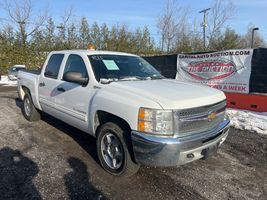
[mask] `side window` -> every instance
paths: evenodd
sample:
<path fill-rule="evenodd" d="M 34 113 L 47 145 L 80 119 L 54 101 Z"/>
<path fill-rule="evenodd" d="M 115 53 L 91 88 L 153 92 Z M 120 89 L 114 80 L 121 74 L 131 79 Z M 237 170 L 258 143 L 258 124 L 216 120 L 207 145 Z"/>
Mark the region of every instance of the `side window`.
<path fill-rule="evenodd" d="M 54 78 L 52 79 L 57 79 L 57 78 L 59 71 L 64 55 L 65 54 L 53 54 L 49 59 L 49 60 L 46 67 L 44 75 L 46 76 L 44 77 Z"/>
<path fill-rule="evenodd" d="M 68 58 L 65 66 L 64 73 L 65 74 L 67 72 L 78 72 L 82 74 L 82 78 L 88 78 L 88 74 L 87 71 L 86 66 L 83 60 L 79 55 L 71 54 Z"/>

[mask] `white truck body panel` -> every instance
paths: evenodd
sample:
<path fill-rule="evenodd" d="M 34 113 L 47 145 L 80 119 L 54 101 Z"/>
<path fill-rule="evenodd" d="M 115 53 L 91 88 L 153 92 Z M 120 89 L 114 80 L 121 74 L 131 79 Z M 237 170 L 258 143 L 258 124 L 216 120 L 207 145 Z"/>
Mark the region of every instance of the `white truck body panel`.
<path fill-rule="evenodd" d="M 136 56 L 131 54 L 116 52 L 81 50 L 68 50 L 64 51 L 58 51 L 50 53 L 39 76 L 25 72 L 19 72 L 18 88 L 25 87 L 29 89 L 31 93 L 34 105 L 39 109 L 76 127 L 93 135 L 95 134 L 94 125 L 94 115 L 99 110 L 111 113 L 123 119 L 128 123 L 132 130 L 137 130 L 137 121 L 138 111 L 140 107 L 159 109 L 184 109 L 208 105 L 224 100 L 225 96 L 221 91 L 211 88 L 177 81 L 168 79 L 158 80 L 130 81 L 113 82 L 106 85 L 101 84 L 96 80 L 90 63 L 87 57 L 89 55 L 107 54 L 116 55 L 125 55 Z M 87 68 L 89 77 L 89 82 L 87 86 L 83 87 L 79 85 L 62 81 L 63 69 L 68 55 L 73 53 L 79 55 L 83 58 Z M 66 54 L 61 64 L 58 79 L 52 79 L 44 76 L 44 69 L 48 61 L 50 56 L 57 53 Z M 58 86 L 64 86 L 67 92 L 62 93 L 57 91 Z M 38 87 L 40 82 L 45 82 L 46 87 L 42 88 Z M 22 89 L 18 89 L 20 94 Z M 24 95 L 20 95 L 22 99 Z"/>
<path fill-rule="evenodd" d="M 194 107 L 198 107 L 215 103 L 221 101 L 225 98 L 224 93 L 212 88 L 189 83 L 185 83 L 174 80 L 168 79 L 162 79 L 162 80 L 138 81 L 116 82 L 109 85 L 118 89 L 118 91 L 127 91 L 131 93 L 135 93 L 137 96 L 141 96 L 151 100 L 152 102 L 156 102 L 163 107 L 161 109 L 185 109 Z M 153 108 L 152 105 L 147 105 Z"/>
<path fill-rule="evenodd" d="M 38 88 L 39 82 L 39 77 L 41 76 L 32 73 L 28 73 L 24 71 L 19 71 L 18 86 L 18 93 L 20 98 L 23 99 L 24 95 L 24 90 L 23 92 L 22 87 L 24 87 L 28 88 L 31 94 L 32 98 L 32 100 L 34 104 L 37 109 L 42 110 L 41 105 L 40 107 L 39 96 L 39 92 Z"/>
<path fill-rule="evenodd" d="M 24 99 L 25 93 L 30 93 L 33 104 L 36 108 L 53 116 L 91 135 L 96 136 L 97 128 L 115 118 L 115 124 L 119 120 L 118 125 L 122 123 L 127 133 L 129 132 L 131 145 L 134 154 L 135 162 L 155 166 L 174 166 L 187 163 L 208 156 L 218 148 L 225 140 L 228 134 L 230 120 L 224 115 L 226 102 L 224 93 L 213 88 L 162 78 L 158 72 L 137 56 L 131 54 L 115 52 L 84 50 L 67 50 L 65 51 L 56 51 L 49 54 L 40 74 L 36 74 L 20 71 L 18 77 L 18 93 L 20 98 Z M 143 72 L 144 77 L 137 75 L 133 77 L 127 74 L 126 79 L 120 78 L 108 80 L 107 76 L 103 76 L 106 82 L 101 82 L 101 78 L 102 72 L 98 74 L 94 71 L 102 70 L 107 71 L 112 75 L 111 70 L 126 70 L 130 74 L 137 70 L 141 70 L 136 74 Z M 124 60 L 125 56 L 133 62 L 127 66 Z M 150 115 L 140 114 L 139 110 L 146 110 Z M 142 124 L 145 120 L 148 128 L 142 130 Z M 146 76 L 146 70 L 154 71 L 150 76 Z M 60 56 L 60 60 L 50 61 L 56 56 Z M 115 61 L 114 57 L 123 57 L 123 59 Z M 74 64 L 77 58 L 80 64 Z M 100 114 L 108 117 L 102 119 Z M 24 110 L 26 103 L 27 97 L 24 101 Z M 71 73 L 70 78 L 65 78 Z M 91 55 L 99 55 L 88 58 Z M 158 80 L 154 75 L 159 76 Z M 100 125 L 100 120 L 104 121 Z M 79 66 L 77 71 L 76 66 Z"/>

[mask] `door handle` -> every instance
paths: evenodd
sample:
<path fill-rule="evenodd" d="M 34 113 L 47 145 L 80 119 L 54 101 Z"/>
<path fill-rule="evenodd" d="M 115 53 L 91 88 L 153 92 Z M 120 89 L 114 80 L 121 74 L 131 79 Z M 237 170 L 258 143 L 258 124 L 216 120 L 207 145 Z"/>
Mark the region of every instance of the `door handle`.
<path fill-rule="evenodd" d="M 60 87 L 56 89 L 61 92 L 65 92 L 66 90 L 64 88 Z"/>
<path fill-rule="evenodd" d="M 44 81 L 43 83 L 42 81 L 40 84 L 39 82 L 39 87 L 44 87 L 45 85 Z"/>

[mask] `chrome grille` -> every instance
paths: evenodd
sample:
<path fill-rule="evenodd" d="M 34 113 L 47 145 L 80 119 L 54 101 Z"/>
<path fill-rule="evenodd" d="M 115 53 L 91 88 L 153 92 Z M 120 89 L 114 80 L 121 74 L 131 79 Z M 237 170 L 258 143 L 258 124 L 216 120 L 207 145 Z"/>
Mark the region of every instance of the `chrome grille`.
<path fill-rule="evenodd" d="M 199 133 L 211 130 L 217 127 L 219 123 L 223 121 L 225 112 L 226 104 L 226 100 L 223 101 L 215 104 L 190 109 L 180 110 L 178 110 L 174 111 L 175 126 L 176 134 L 180 136 L 192 135 L 193 134 Z M 214 118 L 211 117 L 213 116 Z"/>

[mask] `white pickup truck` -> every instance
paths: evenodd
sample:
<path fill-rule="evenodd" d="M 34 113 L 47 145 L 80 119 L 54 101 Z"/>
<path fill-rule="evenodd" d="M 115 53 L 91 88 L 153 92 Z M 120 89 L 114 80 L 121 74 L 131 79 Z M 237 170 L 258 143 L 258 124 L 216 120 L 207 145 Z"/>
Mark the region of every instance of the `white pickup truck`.
<path fill-rule="evenodd" d="M 39 74 L 20 70 L 18 81 L 18 95 L 23 100 L 22 113 L 29 122 L 39 120 L 41 112 L 47 113 L 83 131 L 96 137 L 97 151 L 101 165 L 105 170 L 114 175 L 129 176 L 135 173 L 141 164 L 156 166 L 175 166 L 185 164 L 198 159 L 207 157 L 217 151 L 218 147 L 224 142 L 228 134 L 229 126 L 229 119 L 225 116 L 226 100 L 224 93 L 213 88 L 181 82 L 164 78 L 159 72 L 143 59 L 135 55 L 125 53 L 89 50 L 65 50 L 50 53 Z"/>

